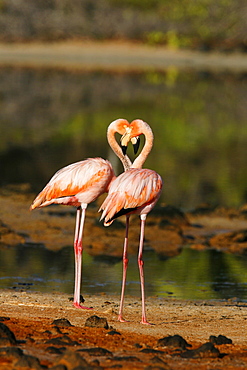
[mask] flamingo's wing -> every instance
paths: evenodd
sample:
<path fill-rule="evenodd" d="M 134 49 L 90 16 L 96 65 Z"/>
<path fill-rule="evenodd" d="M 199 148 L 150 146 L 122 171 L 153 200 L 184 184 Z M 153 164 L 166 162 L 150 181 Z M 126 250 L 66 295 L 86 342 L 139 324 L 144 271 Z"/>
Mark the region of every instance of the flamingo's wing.
<path fill-rule="evenodd" d="M 155 204 L 159 197 L 162 187 L 162 178 L 155 171 L 144 169 L 130 169 L 119 176 L 113 181 L 110 187 L 108 195 L 101 206 L 100 210 L 104 210 L 100 219 L 105 219 L 104 224 L 109 225 L 113 220 L 121 215 L 130 213 L 143 208 L 149 205 Z"/>
<path fill-rule="evenodd" d="M 106 191 L 114 175 L 111 163 L 101 158 L 89 158 L 89 159 L 71 164 L 57 171 L 42 191 L 37 196 L 31 206 L 31 209 L 46 206 L 52 203 L 68 204 L 77 206 L 83 203 L 87 204 L 95 200 L 98 196 Z"/>

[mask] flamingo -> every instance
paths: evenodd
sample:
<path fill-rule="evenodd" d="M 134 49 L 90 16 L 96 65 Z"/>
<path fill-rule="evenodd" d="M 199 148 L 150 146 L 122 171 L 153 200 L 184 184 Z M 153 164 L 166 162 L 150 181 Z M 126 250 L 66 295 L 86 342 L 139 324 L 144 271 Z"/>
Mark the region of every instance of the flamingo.
<path fill-rule="evenodd" d="M 147 215 L 153 208 L 158 200 L 161 193 L 163 184 L 160 175 L 154 171 L 149 169 L 141 169 L 144 163 L 153 146 L 153 134 L 149 124 L 139 119 L 137 119 L 131 122 L 123 139 L 127 145 L 130 140 L 133 142 L 139 135 L 144 134 L 145 138 L 145 144 L 142 150 L 129 169 L 128 169 L 111 182 L 107 196 L 101 206 L 99 210 L 103 212 L 100 220 L 104 219 L 104 225 L 108 226 L 118 217 L 122 215 L 126 215 L 126 228 L 123 252 L 123 270 L 122 285 L 118 321 L 123 322 L 127 321 L 123 317 L 123 312 L 124 298 L 128 261 L 128 240 L 129 220 L 130 214 L 139 214 L 141 220 L 138 259 L 139 272 L 140 276 L 142 304 L 142 315 L 141 324 L 149 324 L 146 317 L 144 283 L 144 271 L 143 267 L 144 263 L 142 258 L 144 238 L 145 223 Z"/>
<path fill-rule="evenodd" d="M 74 296 L 73 305 L 77 308 L 89 309 L 89 307 L 81 306 L 80 301 L 81 271 L 83 246 L 82 241 L 85 216 L 87 205 L 94 201 L 102 194 L 108 191 L 110 183 L 116 178 L 111 163 L 107 160 L 98 157 L 96 158 L 91 158 L 71 164 L 57 171 L 44 188 L 37 196 L 34 200 L 30 208 L 31 210 L 47 206 L 51 204 L 60 204 L 73 206 L 77 207 L 76 218 L 74 241 L 75 267 L 75 275 Z M 108 126 L 107 135 L 108 142 L 112 149 L 122 162 L 125 170 L 131 166 L 131 162 L 126 153 L 125 143 L 126 139 L 126 130 L 129 126 L 129 122 L 124 119 L 117 119 Z M 123 150 L 117 142 L 115 138 L 116 133 L 122 134 L 121 144 Z"/>

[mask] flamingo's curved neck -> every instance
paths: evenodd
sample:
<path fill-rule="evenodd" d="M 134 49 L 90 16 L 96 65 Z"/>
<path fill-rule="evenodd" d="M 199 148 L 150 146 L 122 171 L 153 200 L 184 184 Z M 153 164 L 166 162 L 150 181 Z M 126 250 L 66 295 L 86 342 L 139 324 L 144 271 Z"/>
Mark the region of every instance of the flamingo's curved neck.
<path fill-rule="evenodd" d="M 124 155 L 120 146 L 117 142 L 115 137 L 115 133 L 118 132 L 114 127 L 110 125 L 108 128 L 107 132 L 107 136 L 108 142 L 114 152 L 118 157 L 121 161 L 123 165 L 125 171 L 131 167 L 132 163 L 130 159 L 127 155 Z"/>
<path fill-rule="evenodd" d="M 153 144 L 154 137 L 151 129 L 148 125 L 144 125 L 142 129 L 142 134 L 144 134 L 145 138 L 145 143 L 143 148 L 141 152 L 137 158 L 136 158 L 131 166 L 131 168 L 142 168 L 142 167 L 148 156 L 152 148 Z"/>

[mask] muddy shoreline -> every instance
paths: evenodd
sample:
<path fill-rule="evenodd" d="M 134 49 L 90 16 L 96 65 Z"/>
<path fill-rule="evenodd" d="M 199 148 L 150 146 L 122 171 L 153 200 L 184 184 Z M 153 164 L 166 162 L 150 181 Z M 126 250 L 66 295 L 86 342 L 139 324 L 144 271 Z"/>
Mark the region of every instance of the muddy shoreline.
<path fill-rule="evenodd" d="M 221 207 L 212 207 L 206 204 L 202 204 L 192 211 L 185 212 L 170 205 L 158 205 L 150 214 L 146 223 L 146 246 L 153 249 L 159 256 L 170 257 L 179 254 L 184 246 L 198 250 L 213 249 L 224 252 L 238 254 L 245 254 L 247 250 L 247 206 L 243 205 L 237 209 L 233 209 Z M 0 246 L 15 246 L 25 244 L 39 244 L 50 250 L 56 251 L 68 245 L 72 245 L 75 219 L 75 211 L 73 207 L 63 207 L 54 205 L 30 212 L 30 206 L 36 194 L 30 193 L 28 185 L 24 184 L 20 186 L 11 186 L 0 189 L 1 214 L 0 219 L 1 223 L 0 234 Z M 122 257 L 122 250 L 119 246 L 122 242 L 123 231 L 125 227 L 125 216 L 121 217 L 112 224 L 110 228 L 105 228 L 99 221 L 100 216 L 98 210 L 104 196 L 101 196 L 98 202 L 88 207 L 85 224 L 84 241 L 86 252 L 93 256 L 101 256 Z M 131 221 L 130 240 L 129 250 L 130 254 L 136 252 L 136 243 L 139 233 L 139 220 L 138 216 L 133 216 Z"/>

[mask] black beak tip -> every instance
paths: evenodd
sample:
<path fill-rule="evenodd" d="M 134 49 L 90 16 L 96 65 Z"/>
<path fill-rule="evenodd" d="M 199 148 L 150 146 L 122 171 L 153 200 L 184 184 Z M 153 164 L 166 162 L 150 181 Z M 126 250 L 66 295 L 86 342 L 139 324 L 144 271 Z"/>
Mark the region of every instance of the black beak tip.
<path fill-rule="evenodd" d="M 125 146 L 121 145 L 122 152 L 125 156 L 127 151 L 127 146 Z"/>
<path fill-rule="evenodd" d="M 140 138 L 138 137 L 136 142 L 137 143 L 133 144 L 134 152 L 134 154 L 138 154 L 137 153 L 139 149 L 140 142 Z"/>

